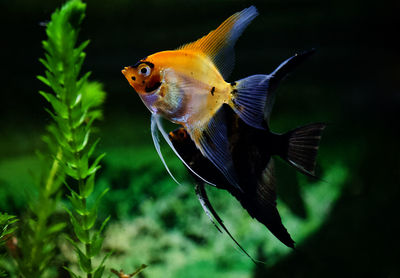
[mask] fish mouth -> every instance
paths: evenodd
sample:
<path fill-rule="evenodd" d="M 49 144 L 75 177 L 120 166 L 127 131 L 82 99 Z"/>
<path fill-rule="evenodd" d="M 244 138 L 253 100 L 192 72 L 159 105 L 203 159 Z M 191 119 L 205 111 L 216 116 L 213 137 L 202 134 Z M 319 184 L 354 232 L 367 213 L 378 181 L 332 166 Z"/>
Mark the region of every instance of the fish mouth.
<path fill-rule="evenodd" d="M 129 67 L 123 67 L 125 68 L 121 70 L 122 74 L 125 76 L 129 73 L 127 72 L 131 69 L 130 65 Z"/>
<path fill-rule="evenodd" d="M 135 80 L 135 77 L 133 71 L 135 70 L 130 66 L 126 66 L 128 67 L 124 67 L 121 71 L 124 76 L 132 87 L 135 88 L 135 85 L 133 81 Z"/>

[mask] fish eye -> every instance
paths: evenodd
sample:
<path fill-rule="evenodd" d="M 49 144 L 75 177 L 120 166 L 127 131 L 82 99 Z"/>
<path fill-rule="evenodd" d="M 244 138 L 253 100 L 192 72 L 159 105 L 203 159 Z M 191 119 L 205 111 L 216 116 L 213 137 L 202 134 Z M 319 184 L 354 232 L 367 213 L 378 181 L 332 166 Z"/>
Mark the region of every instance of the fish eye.
<path fill-rule="evenodd" d="M 138 73 L 146 77 L 150 75 L 151 70 L 149 66 L 144 64 L 145 65 L 141 66 L 138 70 Z"/>

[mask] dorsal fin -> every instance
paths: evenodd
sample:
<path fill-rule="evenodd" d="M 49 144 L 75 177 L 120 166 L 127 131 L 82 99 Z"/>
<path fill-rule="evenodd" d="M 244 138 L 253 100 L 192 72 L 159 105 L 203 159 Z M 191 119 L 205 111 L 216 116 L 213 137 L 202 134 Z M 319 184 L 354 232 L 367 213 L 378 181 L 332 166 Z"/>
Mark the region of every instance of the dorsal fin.
<path fill-rule="evenodd" d="M 179 47 L 178 50 L 192 50 L 201 52 L 213 61 L 220 72 L 225 79 L 231 74 L 234 66 L 234 45 L 239 37 L 252 20 L 258 15 L 257 9 L 253 6 L 252 6 L 234 14 L 227 19 L 216 29 L 212 31 L 207 35 L 194 42 Z"/>
<path fill-rule="evenodd" d="M 269 75 L 270 80 L 269 81 L 269 94 L 266 100 L 264 111 L 264 118 L 268 123 L 269 121 L 276 94 L 276 89 L 279 83 L 284 79 L 302 63 L 310 56 L 315 53 L 315 49 L 311 49 L 311 50 L 296 54 L 283 62 Z"/>

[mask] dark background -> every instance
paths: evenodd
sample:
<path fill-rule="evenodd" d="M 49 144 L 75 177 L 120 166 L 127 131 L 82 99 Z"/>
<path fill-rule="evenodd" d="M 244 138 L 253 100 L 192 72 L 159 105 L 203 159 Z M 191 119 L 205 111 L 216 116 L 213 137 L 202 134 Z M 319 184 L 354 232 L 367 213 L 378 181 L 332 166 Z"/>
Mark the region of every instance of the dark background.
<path fill-rule="evenodd" d="M 399 207 L 399 116 L 400 93 L 398 84 L 400 80 L 399 29 L 397 18 L 400 5 L 383 1 L 277 1 L 129 1 L 87 1 L 87 16 L 82 26 L 81 37 L 91 39 L 84 71 L 91 69 L 93 79 L 102 81 L 108 94 L 105 109 L 104 127 L 118 125 L 119 119 L 148 118 L 148 112 L 120 73 L 122 67 L 134 63 L 140 58 L 157 51 L 175 48 L 184 43 L 192 41 L 211 30 L 233 13 L 254 4 L 260 13 L 239 40 L 236 47 L 236 66 L 230 81 L 252 74 L 270 72 L 282 61 L 298 51 L 316 48 L 318 52 L 284 83 L 280 90 L 273 116 L 286 115 L 276 130 L 283 131 L 308 121 L 325 121 L 331 124 L 324 135 L 323 148 L 329 149 L 333 161 L 338 158 L 345 161 L 349 168 L 350 175 L 342 194 L 332 213 L 320 230 L 314 234 L 295 252 L 268 270 L 258 266 L 255 277 L 388 277 L 400 277 L 400 269 L 398 261 L 399 239 L 398 217 Z M 42 23 L 49 19 L 50 13 L 64 1 L 1 1 L 0 6 L 0 25 L 2 37 L 0 56 L 1 65 L 0 156 L 2 160 L 31 148 L 25 145 L 28 140 L 35 147 L 40 140 L 39 135 L 49 118 L 42 108 L 47 104 L 36 92 L 45 87 L 34 77 L 44 71 L 37 59 L 43 56 L 41 41 L 46 38 Z M 118 134 L 110 135 L 114 138 L 118 145 Z"/>

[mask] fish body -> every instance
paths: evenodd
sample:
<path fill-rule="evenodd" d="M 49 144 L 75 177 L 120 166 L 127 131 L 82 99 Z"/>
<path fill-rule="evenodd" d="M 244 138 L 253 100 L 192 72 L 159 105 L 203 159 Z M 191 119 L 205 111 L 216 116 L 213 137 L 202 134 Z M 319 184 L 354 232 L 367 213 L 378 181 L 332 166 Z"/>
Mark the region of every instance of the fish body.
<path fill-rule="evenodd" d="M 129 83 L 136 91 L 146 106 L 152 112 L 152 121 L 157 122 L 156 127 L 162 131 L 160 116 L 165 118 L 184 127 L 200 152 L 208 159 L 223 173 L 233 186 L 239 188 L 236 174 L 233 170 L 232 158 L 229 152 L 226 137 L 226 127 L 223 114 L 219 113 L 224 104 L 230 106 L 247 124 L 256 128 L 263 129 L 262 122 L 269 77 L 265 75 L 254 75 L 231 83 L 225 81 L 232 70 L 234 62 L 234 55 L 233 46 L 241 34 L 248 25 L 258 14 L 257 9 L 253 6 L 233 15 L 226 20 L 214 31 L 194 42 L 182 46 L 175 50 L 158 52 L 140 60 L 132 66 L 125 67 L 122 71 Z M 164 138 L 168 139 L 165 133 Z"/>

